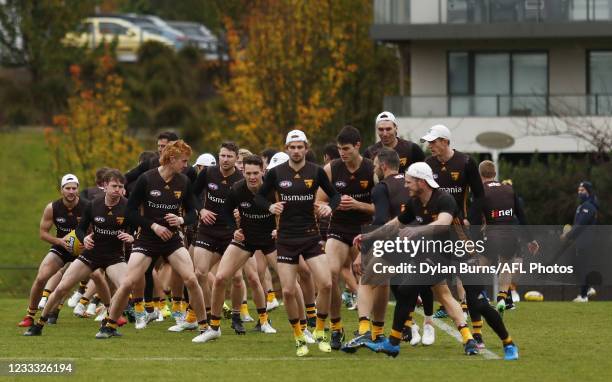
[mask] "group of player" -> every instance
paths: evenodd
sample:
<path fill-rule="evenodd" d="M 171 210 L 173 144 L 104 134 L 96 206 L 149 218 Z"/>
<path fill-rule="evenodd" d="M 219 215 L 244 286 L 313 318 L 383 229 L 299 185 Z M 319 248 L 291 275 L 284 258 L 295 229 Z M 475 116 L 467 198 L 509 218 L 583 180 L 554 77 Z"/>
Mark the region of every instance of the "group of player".
<path fill-rule="evenodd" d="M 125 323 L 124 309 L 133 307 L 137 330 L 145 328 L 148 322 L 170 316 L 176 321 L 169 331 L 200 330 L 192 341 L 202 343 L 220 338 L 226 288 L 231 279 L 231 323 L 237 335 L 246 333 L 243 322 L 251 320 L 246 307 L 247 282 L 258 314 L 256 330 L 268 334 L 276 333 L 268 318 L 268 311 L 279 306 L 273 291 L 270 268 L 278 275 L 287 316 L 294 335 L 297 357 L 309 353 L 308 344 L 317 344 L 320 351 L 341 350 L 352 354 L 362 347 L 393 356 L 399 355 L 401 341 L 431 346 L 435 341 L 433 301 L 438 300 L 461 334 L 465 353 L 472 356 L 485 346 L 481 332 L 484 318 L 503 343 L 505 359 L 518 359 L 518 351 L 499 314 L 505 310 L 511 275 L 501 278 L 497 306 L 491 306 L 483 285 L 456 282 L 459 302 L 452 295 L 445 276 L 418 285 L 397 283 L 390 279 L 371 284 L 362 277 L 372 265 L 358 250 L 376 238 L 419 235 L 432 226 L 453 226 L 463 229 L 471 224 L 495 227 L 527 223 L 511 185 L 497 183 L 494 163 L 486 160 L 479 165 L 469 156 L 451 148 L 451 132 L 444 125 L 434 125 L 420 141 L 427 144 L 432 156 L 426 157 L 420 146 L 397 136 L 398 123 L 391 112 L 381 112 L 374 121 L 380 141 L 360 153 L 363 143 L 358 129 L 345 125 L 332 145 L 326 146 L 324 168 L 316 164 L 316 158 L 309 158 L 309 141 L 304 132 L 295 129 L 286 135 L 284 152 L 265 151 L 258 157 L 228 141 L 220 145 L 217 162 L 213 155 L 203 153 L 192 167 L 188 163 L 193 150 L 172 132 L 158 135 L 158 153 L 142 153 L 139 165 L 124 175 L 116 169 L 103 169 L 98 173 L 97 186 L 80 194 L 78 177 L 67 173 L 60 182 L 62 197 L 46 206 L 40 225 L 40 238 L 53 245 L 41 264 L 31 290 L 27 315 L 18 325 L 27 328 L 26 336 L 41 335 L 45 325 L 57 321 L 57 312 L 75 284 L 81 282 L 71 301 L 77 315 L 97 315 L 102 324 L 95 338 L 105 339 L 121 335 L 116 328 Z M 489 230 L 495 246 L 488 249 L 489 259 L 473 257 L 475 262 L 508 261 L 517 253 L 518 240 L 506 230 Z M 341 314 L 343 282 L 357 297 L 359 325 L 354 337 L 347 342 Z M 390 334 L 385 337 L 384 324 L 390 291 L 396 300 Z M 422 334 L 412 315 L 419 299 L 425 315 Z M 372 225 L 380 227 L 364 235 L 363 228 Z M 495 210 L 513 210 L 514 214 L 494 214 Z M 468 311 L 473 326 L 470 331 L 464 309 Z M 530 241 L 529 251 L 537 251 L 537 243 Z M 171 302 L 171 310 L 166 304 L 164 293 Z M 38 320 L 34 319 L 40 306 L 42 311 Z M 55 224 L 57 235 L 49 233 Z M 468 199 L 473 207 L 468 215 Z"/>

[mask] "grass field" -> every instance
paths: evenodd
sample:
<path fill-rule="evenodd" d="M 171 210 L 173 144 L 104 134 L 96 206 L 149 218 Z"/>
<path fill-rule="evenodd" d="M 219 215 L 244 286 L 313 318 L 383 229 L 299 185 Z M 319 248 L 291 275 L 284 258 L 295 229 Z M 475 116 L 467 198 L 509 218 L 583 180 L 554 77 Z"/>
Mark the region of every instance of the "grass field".
<path fill-rule="evenodd" d="M 59 326 L 46 327 L 42 337 L 22 337 L 23 329 L 15 326 L 24 313 L 25 299 L 1 299 L 0 304 L 1 325 L 5 329 L 0 332 L 0 360 L 72 360 L 75 366 L 73 380 L 88 380 L 115 381 L 129 379 L 138 380 L 142 377 L 178 380 L 186 378 L 229 380 L 305 380 L 318 381 L 325 377 L 335 381 L 346 380 L 435 380 L 440 377 L 450 381 L 604 381 L 612 376 L 612 302 L 581 304 L 549 302 L 539 303 L 521 303 L 518 309 L 506 313 L 505 319 L 513 337 L 520 348 L 520 360 L 516 362 L 464 356 L 460 344 L 452 337 L 441 330 L 436 330 L 436 343 L 430 347 L 402 345 L 401 355 L 394 359 L 362 349 L 354 356 L 338 352 L 324 354 L 311 344 L 309 357 L 298 359 L 295 355 L 290 330 L 284 311 L 277 310 L 271 314 L 279 333 L 274 336 L 248 332 L 246 336 L 234 336 L 227 321 L 222 322 L 223 337 L 214 343 L 194 344 L 190 342 L 195 333 L 172 333 L 165 331 L 171 323 L 152 323 L 146 330 L 136 331 L 131 324 L 121 330 L 123 337 L 104 341 L 93 339 L 97 329 L 94 321 L 72 317 L 67 307 L 60 316 Z M 488 328 L 483 332 L 489 348 L 495 356 L 503 357 L 499 343 Z M 347 330 L 356 328 L 356 312 L 344 312 Z"/>

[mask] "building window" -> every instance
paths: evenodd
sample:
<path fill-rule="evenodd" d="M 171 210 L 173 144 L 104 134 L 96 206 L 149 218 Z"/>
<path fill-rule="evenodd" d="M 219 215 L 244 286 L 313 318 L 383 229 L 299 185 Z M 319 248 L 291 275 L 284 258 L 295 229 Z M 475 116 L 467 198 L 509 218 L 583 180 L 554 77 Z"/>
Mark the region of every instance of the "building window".
<path fill-rule="evenodd" d="M 541 52 L 450 52 L 448 58 L 448 73 L 449 115 L 457 116 L 539 115 L 545 114 L 548 90 L 548 62 L 547 53 Z"/>
<path fill-rule="evenodd" d="M 588 92 L 591 96 L 589 98 L 589 112 L 593 115 L 610 115 L 612 112 L 612 51 L 590 51 L 588 58 Z"/>

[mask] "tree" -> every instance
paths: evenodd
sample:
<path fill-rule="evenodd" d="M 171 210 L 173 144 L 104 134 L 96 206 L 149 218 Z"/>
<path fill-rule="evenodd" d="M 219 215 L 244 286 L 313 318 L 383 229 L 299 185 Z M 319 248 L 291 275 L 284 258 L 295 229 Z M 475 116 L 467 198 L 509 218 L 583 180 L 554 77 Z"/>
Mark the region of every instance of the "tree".
<path fill-rule="evenodd" d="M 141 149 L 135 139 L 127 135 L 127 117 L 129 109 L 123 100 L 123 79 L 114 72 L 115 62 L 109 55 L 104 55 L 98 61 L 95 73 L 96 82 L 89 86 L 82 79 L 81 66 L 72 65 L 70 69 L 74 89 L 72 95 L 68 100 L 68 113 L 54 116 L 54 127 L 45 128 L 46 140 L 52 154 L 54 172 L 58 175 L 68 172 L 75 173 L 85 185 L 93 183 L 96 169 L 103 166 L 121 169 L 129 168 L 133 163 L 133 158 Z"/>
<path fill-rule="evenodd" d="M 237 26 L 228 18 L 225 22 L 231 59 L 229 83 L 221 85 L 221 93 L 229 110 L 228 121 L 251 149 L 259 150 L 267 146 L 279 146 L 288 129 L 298 128 L 304 130 L 313 141 L 322 143 L 330 136 L 323 131 L 341 110 L 343 106 L 341 91 L 358 68 L 358 64 L 348 60 L 354 23 L 351 19 L 352 0 L 328 0 L 317 2 L 316 7 L 311 3 L 295 0 L 262 0 L 253 3 L 242 25 Z"/>

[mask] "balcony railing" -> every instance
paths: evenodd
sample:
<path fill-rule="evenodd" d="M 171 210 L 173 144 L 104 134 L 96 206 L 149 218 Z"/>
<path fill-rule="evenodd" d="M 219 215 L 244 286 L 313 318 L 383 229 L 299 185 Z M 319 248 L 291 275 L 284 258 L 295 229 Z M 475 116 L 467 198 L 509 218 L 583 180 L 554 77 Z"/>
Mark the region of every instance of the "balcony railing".
<path fill-rule="evenodd" d="M 495 23 L 549 23 L 591 21 L 612 21 L 612 0 L 607 0 L 374 0 L 374 24 L 472 24 Z"/>
<path fill-rule="evenodd" d="M 612 116 L 612 94 L 593 94 L 591 95 L 501 95 L 431 96 L 387 96 L 384 100 L 384 108 L 391 111 L 399 116 L 414 117 L 468 117 L 533 116 Z"/>

